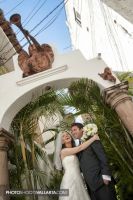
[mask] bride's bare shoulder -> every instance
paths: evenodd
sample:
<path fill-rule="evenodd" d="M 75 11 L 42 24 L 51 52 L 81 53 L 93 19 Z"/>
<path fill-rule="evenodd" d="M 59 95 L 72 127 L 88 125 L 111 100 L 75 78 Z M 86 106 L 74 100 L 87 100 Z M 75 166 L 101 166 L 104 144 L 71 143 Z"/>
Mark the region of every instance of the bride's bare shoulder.
<path fill-rule="evenodd" d="M 67 148 L 63 148 L 65 149 L 62 149 L 60 155 L 62 160 L 67 154 Z"/>
<path fill-rule="evenodd" d="M 60 153 L 61 155 L 65 153 L 67 150 L 67 148 L 63 148 L 65 149 L 62 149 Z"/>

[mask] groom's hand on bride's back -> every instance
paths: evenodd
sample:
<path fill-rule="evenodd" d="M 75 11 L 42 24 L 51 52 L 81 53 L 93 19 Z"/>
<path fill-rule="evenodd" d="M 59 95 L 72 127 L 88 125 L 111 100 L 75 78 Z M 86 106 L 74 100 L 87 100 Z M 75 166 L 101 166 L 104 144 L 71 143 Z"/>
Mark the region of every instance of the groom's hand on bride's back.
<path fill-rule="evenodd" d="M 97 135 L 99 134 L 96 134 L 92 137 L 96 140 L 100 140 L 99 136 Z"/>

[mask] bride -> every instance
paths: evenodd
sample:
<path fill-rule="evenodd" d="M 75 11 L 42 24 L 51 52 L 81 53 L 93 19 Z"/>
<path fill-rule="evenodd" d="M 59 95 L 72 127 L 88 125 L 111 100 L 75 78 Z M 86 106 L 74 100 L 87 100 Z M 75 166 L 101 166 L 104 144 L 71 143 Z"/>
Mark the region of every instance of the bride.
<path fill-rule="evenodd" d="M 80 171 L 78 159 L 76 155 L 76 154 L 85 149 L 92 143 L 96 140 L 100 140 L 99 139 L 98 135 L 95 135 L 90 139 L 85 142 L 79 146 L 75 147 L 75 143 L 73 139 L 70 134 L 66 131 L 58 134 L 56 141 L 56 145 L 54 157 L 54 164 L 56 169 L 60 170 L 64 169 L 64 173 L 60 187 L 60 189 L 68 189 L 69 191 L 69 195 L 67 196 L 59 196 L 59 200 L 79 200 L 83 199 L 86 200 L 90 200 L 90 198 L 85 188 Z"/>

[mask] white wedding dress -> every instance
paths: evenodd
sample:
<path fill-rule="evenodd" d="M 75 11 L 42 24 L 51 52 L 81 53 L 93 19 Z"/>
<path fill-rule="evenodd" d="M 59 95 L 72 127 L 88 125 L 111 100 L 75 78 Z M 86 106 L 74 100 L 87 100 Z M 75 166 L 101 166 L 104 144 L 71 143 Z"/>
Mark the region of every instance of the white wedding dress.
<path fill-rule="evenodd" d="M 62 180 L 61 184 L 60 189 L 69 189 L 69 196 L 61 196 L 60 195 L 59 200 L 82 200 L 80 199 L 86 200 L 90 200 L 90 198 L 88 194 L 86 189 L 85 188 L 82 177 L 80 172 L 79 163 L 78 159 L 76 155 L 69 155 L 71 156 L 67 156 L 62 160 L 62 164 L 65 172 L 63 177 Z"/>

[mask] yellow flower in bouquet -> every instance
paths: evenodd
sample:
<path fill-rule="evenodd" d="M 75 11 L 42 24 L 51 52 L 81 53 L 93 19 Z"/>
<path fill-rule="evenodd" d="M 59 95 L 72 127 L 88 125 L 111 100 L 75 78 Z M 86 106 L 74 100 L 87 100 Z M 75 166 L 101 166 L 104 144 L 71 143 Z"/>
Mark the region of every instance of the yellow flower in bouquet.
<path fill-rule="evenodd" d="M 84 142 L 85 141 L 92 136 L 97 133 L 98 129 L 97 125 L 93 123 L 89 124 L 88 124 L 84 126 L 83 131 L 84 132 L 82 137 L 81 138 L 82 141 Z"/>

